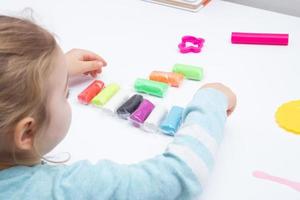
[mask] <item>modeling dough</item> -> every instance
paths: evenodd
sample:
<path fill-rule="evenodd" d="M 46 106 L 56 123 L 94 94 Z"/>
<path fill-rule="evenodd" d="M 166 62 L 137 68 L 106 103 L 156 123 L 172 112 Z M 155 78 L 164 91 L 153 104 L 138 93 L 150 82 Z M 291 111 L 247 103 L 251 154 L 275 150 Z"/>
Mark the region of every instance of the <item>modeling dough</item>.
<path fill-rule="evenodd" d="M 132 113 L 130 117 L 131 121 L 135 122 L 137 122 L 133 124 L 140 124 L 144 123 L 144 122 L 147 118 L 154 108 L 155 107 L 153 103 L 146 99 L 144 99 L 136 110 Z"/>
<path fill-rule="evenodd" d="M 135 111 L 143 100 L 143 96 L 142 95 L 138 95 L 136 94 L 131 97 L 117 109 L 117 113 L 121 118 L 126 119 Z"/>
<path fill-rule="evenodd" d="M 183 74 L 185 78 L 195 80 L 202 80 L 203 76 L 203 69 L 200 67 L 188 65 L 180 64 L 175 64 L 173 68 L 173 72 Z"/>
<path fill-rule="evenodd" d="M 144 93 L 155 96 L 160 97 L 164 97 L 165 93 L 167 92 L 168 86 L 167 84 L 155 81 L 144 79 L 137 79 L 135 82 L 134 87 L 137 92 Z"/>
<path fill-rule="evenodd" d="M 160 127 L 161 132 L 165 133 L 163 134 L 171 135 L 173 136 L 177 131 L 181 123 L 182 118 L 183 108 L 177 106 L 173 106 L 166 117 L 161 124 Z"/>
<path fill-rule="evenodd" d="M 78 99 L 80 103 L 85 104 L 89 104 L 92 99 L 103 89 L 104 85 L 104 83 L 103 82 L 99 80 L 96 80 L 90 84 L 87 88 L 78 95 Z"/>
<path fill-rule="evenodd" d="M 153 71 L 150 75 L 149 79 L 155 81 L 166 83 L 170 85 L 171 86 L 175 87 L 179 87 L 182 82 L 184 78 L 184 76 L 182 74 L 171 72 Z"/>
<path fill-rule="evenodd" d="M 119 91 L 120 87 L 118 84 L 113 83 L 108 85 L 97 95 L 97 96 L 92 99 L 92 103 L 97 106 L 102 106 L 108 102 L 111 98 L 114 95 Z"/>
<path fill-rule="evenodd" d="M 279 126 L 286 130 L 290 132 L 294 132 L 295 133 L 300 134 L 300 100 L 296 100 L 298 101 L 293 101 L 286 103 L 279 107 L 275 115 L 276 120 Z"/>

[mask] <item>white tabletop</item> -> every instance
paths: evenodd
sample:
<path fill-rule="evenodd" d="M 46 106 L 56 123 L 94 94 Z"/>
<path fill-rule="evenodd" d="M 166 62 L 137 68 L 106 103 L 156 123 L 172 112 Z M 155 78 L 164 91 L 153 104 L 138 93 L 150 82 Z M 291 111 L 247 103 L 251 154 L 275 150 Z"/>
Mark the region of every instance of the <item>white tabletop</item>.
<path fill-rule="evenodd" d="M 299 56 L 300 44 L 300 18 L 293 17 L 216 0 L 197 13 L 193 13 L 136 0 L 118 1 L 91 0 L 75 1 L 1 0 L 1 11 L 12 14 L 26 7 L 33 7 L 37 20 L 57 35 L 62 48 L 66 51 L 74 47 L 88 49 L 98 53 L 108 60 L 108 66 L 98 78 L 107 82 L 117 82 L 126 87 L 131 87 L 136 78 L 146 78 L 152 70 L 170 71 L 174 63 L 199 65 L 205 69 L 205 78 L 202 82 L 185 81 L 183 86 L 179 89 L 172 88 L 163 100 L 168 105 L 185 105 L 198 87 L 205 83 L 213 81 L 223 82 L 233 88 L 238 97 L 238 107 L 226 125 L 225 138 L 220 148 L 218 160 L 210 181 L 201 199 L 217 200 L 224 199 L 284 199 L 295 200 L 300 198 L 300 193 L 285 186 L 254 178 L 251 173 L 255 170 L 260 170 L 296 181 L 300 181 L 300 136 L 285 132 L 275 124 L 274 114 L 278 106 L 287 101 L 300 98 L 299 88 L 300 62 Z M 53 152 L 69 151 L 72 155 L 71 163 L 84 158 L 93 161 L 101 159 L 109 159 L 121 163 L 131 163 L 150 158 L 162 152 L 173 138 L 165 136 L 145 133 L 123 121 L 105 115 L 95 108 L 79 105 L 75 96 L 93 80 L 87 79 L 78 84 L 72 83 L 70 101 L 73 111 L 73 120 L 69 133 L 65 139 Z M 235 31 L 251 32 L 290 33 L 290 46 L 234 45 L 230 43 L 230 34 Z M 206 41 L 202 53 L 185 55 L 178 53 L 177 46 L 182 36 L 188 34 L 203 37 Z"/>

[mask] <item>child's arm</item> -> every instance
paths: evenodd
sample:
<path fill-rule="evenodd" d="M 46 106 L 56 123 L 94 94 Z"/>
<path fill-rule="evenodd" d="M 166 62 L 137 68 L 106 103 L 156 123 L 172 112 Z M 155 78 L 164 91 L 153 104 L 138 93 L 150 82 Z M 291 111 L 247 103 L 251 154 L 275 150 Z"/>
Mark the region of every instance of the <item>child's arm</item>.
<path fill-rule="evenodd" d="M 215 155 L 218 144 L 222 141 L 223 131 L 227 115 L 226 111 L 234 109 L 235 102 L 230 108 L 228 105 L 232 104 L 231 97 L 235 97 L 233 93 L 227 88 L 221 85 L 216 85 L 222 87 L 205 88 L 201 89 L 194 95 L 193 100 L 189 103 L 184 112 L 184 122 L 182 127 L 176 135 L 173 142 L 169 145 L 165 153 L 152 159 L 147 160 L 134 165 L 121 165 L 108 161 L 100 161 L 97 165 L 92 165 L 87 162 L 83 161 L 67 167 L 63 171 L 59 179 L 61 193 L 73 199 L 128 199 L 132 200 L 139 199 L 144 200 L 193 199 L 197 197 L 201 192 L 215 161 Z M 227 89 L 228 95 L 224 95 Z"/>

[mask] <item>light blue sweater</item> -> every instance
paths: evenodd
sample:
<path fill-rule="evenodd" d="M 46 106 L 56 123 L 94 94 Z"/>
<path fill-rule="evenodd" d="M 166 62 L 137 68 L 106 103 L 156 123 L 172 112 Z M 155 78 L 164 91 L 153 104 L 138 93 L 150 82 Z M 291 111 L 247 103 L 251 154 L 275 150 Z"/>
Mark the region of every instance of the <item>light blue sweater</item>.
<path fill-rule="evenodd" d="M 226 118 L 226 110 L 228 103 L 226 97 L 219 91 L 212 89 L 200 89 L 194 96 L 192 101 L 188 104 L 184 112 L 184 122 L 174 139 L 163 154 L 137 164 L 127 165 L 121 165 L 105 160 L 99 161 L 95 166 L 86 161 L 80 161 L 71 165 L 37 165 L 32 167 L 22 166 L 14 167 L 0 171 L 0 200 L 9 200 L 22 199 L 35 200 L 54 199 L 61 200 L 65 199 L 76 200 L 91 200 L 95 199 L 106 200 L 179 200 L 196 199 L 201 193 L 206 181 L 215 161 L 215 154 L 218 146 L 222 139 L 224 126 Z"/>

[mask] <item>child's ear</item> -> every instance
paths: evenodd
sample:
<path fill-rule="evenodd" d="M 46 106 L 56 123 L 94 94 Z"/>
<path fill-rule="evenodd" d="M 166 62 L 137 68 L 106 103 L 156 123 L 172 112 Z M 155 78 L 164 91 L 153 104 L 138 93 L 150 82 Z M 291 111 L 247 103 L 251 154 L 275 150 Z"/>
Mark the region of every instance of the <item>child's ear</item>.
<path fill-rule="evenodd" d="M 34 138 L 36 133 L 36 128 L 35 121 L 34 119 L 30 117 L 27 117 L 18 122 L 18 123 L 15 129 L 14 136 L 15 144 L 18 150 L 31 150 L 33 147 Z"/>

